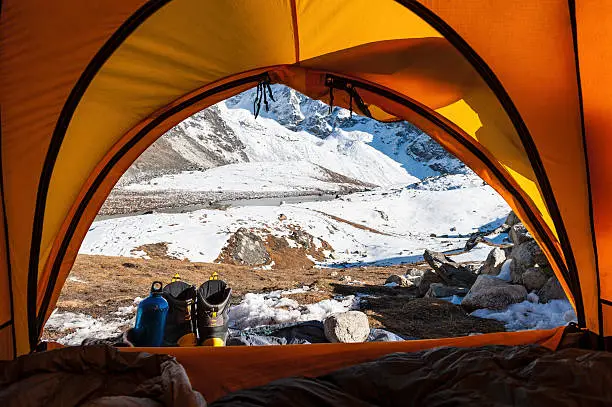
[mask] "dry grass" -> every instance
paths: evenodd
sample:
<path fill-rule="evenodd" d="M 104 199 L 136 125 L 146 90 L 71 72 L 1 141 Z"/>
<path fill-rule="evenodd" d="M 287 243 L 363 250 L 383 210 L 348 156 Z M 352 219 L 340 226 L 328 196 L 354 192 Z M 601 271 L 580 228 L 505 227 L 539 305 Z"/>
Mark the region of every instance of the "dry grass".
<path fill-rule="evenodd" d="M 68 280 L 63 288 L 57 307 L 64 311 L 80 312 L 96 317 L 104 317 L 116 311 L 118 307 L 131 305 L 135 297 L 147 296 L 152 282 L 157 280 L 168 283 L 176 272 L 183 280 L 198 286 L 208 279 L 212 272 L 217 272 L 233 289 L 233 303 L 239 302 L 243 295 L 249 292 L 266 292 L 308 286 L 314 289 L 306 293 L 287 295 L 302 304 L 310 304 L 339 295 L 362 293 L 368 294 L 365 311 L 373 327 L 383 327 L 402 335 L 424 338 L 434 338 L 452 335 L 463 335 L 504 330 L 502 323 L 468 316 L 459 306 L 438 300 L 416 299 L 416 289 L 382 287 L 389 274 L 404 274 L 408 266 L 372 267 L 360 267 L 348 269 L 321 269 L 298 266 L 281 269 L 261 270 L 246 266 L 206 263 L 198 263 L 167 258 L 157 245 L 155 251 L 160 257 L 146 260 L 142 259 L 85 255 L 79 255 Z M 350 276 L 353 283 L 349 284 L 339 281 L 343 277 Z"/>

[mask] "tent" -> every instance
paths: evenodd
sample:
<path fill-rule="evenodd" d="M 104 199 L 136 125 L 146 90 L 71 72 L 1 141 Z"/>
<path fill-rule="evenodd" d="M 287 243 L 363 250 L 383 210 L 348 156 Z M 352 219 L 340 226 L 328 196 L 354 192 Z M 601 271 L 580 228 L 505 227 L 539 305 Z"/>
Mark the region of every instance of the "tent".
<path fill-rule="evenodd" d="M 591 336 L 593 345 L 602 348 L 610 344 L 612 326 L 612 257 L 604 249 L 612 242 L 612 217 L 606 208 L 612 194 L 612 168 L 608 163 L 612 147 L 608 134 L 612 128 L 612 77 L 606 68 L 612 60 L 612 3 L 579 1 L 397 0 L 87 0 L 2 0 L 0 11 L 0 208 L 0 356 L 7 360 L 34 350 L 90 224 L 118 178 L 153 141 L 184 118 L 219 101 L 262 83 L 284 83 L 311 97 L 385 121 L 408 120 L 426 132 L 475 171 L 504 197 L 540 244 L 576 310 L 580 327 Z M 298 366 L 287 361 L 309 358 L 309 369 L 327 364 L 339 366 L 385 353 L 392 348 L 382 344 L 322 345 L 292 350 L 180 350 L 184 355 L 201 354 L 212 362 L 223 353 L 256 370 L 258 363 L 272 363 L 288 371 Z M 468 346 L 480 343 L 530 343 L 551 340 L 559 331 L 537 331 L 452 339 L 443 342 Z M 393 350 L 436 346 L 437 341 L 395 344 Z"/>

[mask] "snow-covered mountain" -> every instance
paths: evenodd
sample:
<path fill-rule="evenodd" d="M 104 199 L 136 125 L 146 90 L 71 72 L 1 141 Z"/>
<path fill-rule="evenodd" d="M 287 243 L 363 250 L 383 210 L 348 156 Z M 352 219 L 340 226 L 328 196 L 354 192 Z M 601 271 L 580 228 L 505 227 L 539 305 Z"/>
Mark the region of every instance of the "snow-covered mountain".
<path fill-rule="evenodd" d="M 350 114 L 345 110 L 337 107 L 330 115 L 328 106 L 319 101 L 313 100 L 288 87 L 273 85 L 274 102 L 270 102 L 270 112 L 262 111 L 256 120 L 252 112 L 254 90 L 250 90 L 204 110 L 183 121 L 154 143 L 132 166 L 121 179 L 119 186 L 137 190 L 178 189 L 194 189 L 193 180 L 186 185 L 182 181 L 187 177 L 179 175 L 188 171 L 201 179 L 211 179 L 208 175 L 198 173 L 217 167 L 214 178 L 231 178 L 232 174 L 252 168 L 278 169 L 277 176 L 302 172 L 314 181 L 323 181 L 326 185 L 318 185 L 318 189 L 339 190 L 330 184 L 337 183 L 359 186 L 386 186 L 411 183 L 430 176 L 466 172 L 465 167 L 430 138 L 407 122 L 384 124 L 368 118 Z M 303 190 L 311 184 L 290 176 L 300 183 L 295 189 L 286 183 L 285 190 Z M 243 167 L 230 164 L 252 163 Z M 204 182 L 199 189 L 209 188 Z M 252 178 L 252 185 L 259 185 Z"/>

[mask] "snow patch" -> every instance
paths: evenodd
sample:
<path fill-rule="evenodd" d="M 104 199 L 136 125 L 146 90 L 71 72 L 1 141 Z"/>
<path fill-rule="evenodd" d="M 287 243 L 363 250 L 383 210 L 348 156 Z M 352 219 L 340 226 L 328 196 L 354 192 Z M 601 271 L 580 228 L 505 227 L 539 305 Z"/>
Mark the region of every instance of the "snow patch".
<path fill-rule="evenodd" d="M 272 325 L 311 320 L 321 320 L 334 313 L 347 311 L 358 307 L 358 302 L 354 296 L 350 296 L 333 299 L 324 300 L 315 304 L 301 306 L 297 301 L 282 296 L 307 291 L 305 288 L 300 291 L 293 290 L 287 291 L 277 291 L 261 294 L 247 293 L 241 303 L 230 308 L 229 315 L 229 326 L 234 329 L 243 329 L 266 325 Z"/>
<path fill-rule="evenodd" d="M 564 325 L 576 321 L 576 314 L 568 300 L 552 300 L 546 304 L 536 303 L 527 300 L 520 303 L 510 305 L 506 310 L 500 311 L 485 309 L 476 310 L 471 315 L 482 318 L 494 319 L 505 323 L 506 330 L 513 331 L 539 329 L 549 329 Z"/>

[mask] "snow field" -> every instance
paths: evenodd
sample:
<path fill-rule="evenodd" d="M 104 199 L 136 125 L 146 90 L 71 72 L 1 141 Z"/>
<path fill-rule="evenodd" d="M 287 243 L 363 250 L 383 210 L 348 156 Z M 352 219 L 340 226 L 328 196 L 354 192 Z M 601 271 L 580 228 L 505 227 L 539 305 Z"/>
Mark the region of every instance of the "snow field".
<path fill-rule="evenodd" d="M 143 253 L 133 252 L 135 248 L 148 243 L 168 242 L 170 255 L 194 261 L 213 262 L 233 232 L 242 227 L 265 229 L 280 237 L 289 233 L 287 225 L 297 225 L 310 234 L 329 242 L 334 249 L 333 257 L 320 264 L 329 266 L 367 264 L 385 265 L 420 261 L 425 248 L 441 251 L 462 248 L 469 234 L 475 232 L 479 226 L 502 223 L 509 210 L 506 204 L 490 187 L 472 183 L 474 175 L 450 175 L 439 180 L 444 183 L 448 177 L 457 178 L 456 182 L 463 182 L 467 187 L 448 190 L 400 188 L 378 188 L 371 191 L 343 196 L 337 200 L 275 206 L 249 206 L 233 207 L 224 211 L 204 209 L 188 213 L 158 213 L 97 221 L 93 223 L 80 249 L 80 253 L 116 256 L 141 257 Z M 480 245 L 476 249 L 459 257 L 460 261 L 485 260 L 489 246 Z M 351 225 L 343 220 L 372 228 L 375 232 Z M 288 220 L 278 220 L 283 213 Z"/>

